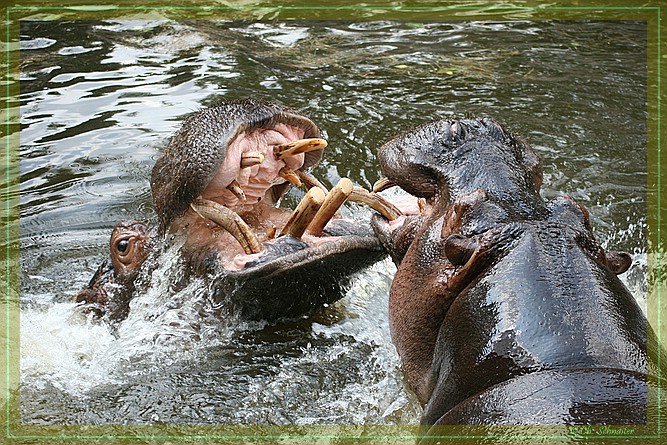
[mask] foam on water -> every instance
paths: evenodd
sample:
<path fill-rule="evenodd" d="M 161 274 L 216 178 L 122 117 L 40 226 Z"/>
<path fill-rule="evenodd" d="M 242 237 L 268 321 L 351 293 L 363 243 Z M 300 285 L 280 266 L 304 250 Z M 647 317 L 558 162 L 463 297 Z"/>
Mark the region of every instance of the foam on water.
<path fill-rule="evenodd" d="M 94 387 L 111 383 L 121 383 L 138 361 L 145 367 L 139 372 L 145 372 L 146 367 L 165 366 L 174 361 L 183 359 L 194 342 L 199 342 L 203 334 L 220 339 L 221 323 L 215 322 L 215 328 L 201 329 L 208 319 L 202 316 L 202 307 L 206 304 L 205 291 L 202 280 L 192 279 L 184 289 L 174 292 L 170 289 L 181 272 L 178 244 L 166 251 L 159 259 L 159 266 L 146 278 L 151 284 L 131 301 L 129 317 L 119 324 L 111 324 L 82 313 L 75 303 L 57 303 L 47 307 L 29 308 L 21 312 L 21 373 L 23 384 L 42 388 L 47 382 L 64 391 L 81 396 Z"/>
<path fill-rule="evenodd" d="M 172 286 L 181 280 L 183 271 L 180 256 L 180 245 L 175 245 L 160 255 L 154 270 L 140 277 L 139 291 L 131 302 L 129 317 L 118 325 L 111 325 L 83 314 L 73 302 L 26 308 L 21 315 L 21 375 L 24 388 L 40 390 L 50 386 L 79 399 L 84 399 L 110 385 L 124 387 L 151 374 L 168 374 L 188 363 L 211 359 L 206 355 L 222 350 L 239 348 L 233 355 L 251 352 L 256 346 L 238 343 L 240 337 L 262 331 L 268 324 L 260 322 L 244 322 L 229 316 L 221 317 L 207 297 L 208 290 L 203 279 L 190 279 L 182 290 L 174 291 Z M 331 308 L 337 314 L 334 321 L 312 322 L 310 330 L 299 335 L 312 338 L 294 354 L 275 356 L 267 365 L 277 371 L 251 377 L 242 400 L 244 418 L 261 422 L 303 424 L 334 423 L 363 423 L 370 417 L 381 423 L 392 423 L 417 419 L 418 413 L 415 403 L 406 392 L 401 381 L 400 363 L 389 336 L 386 302 L 395 266 L 387 259 L 358 274 L 345 298 Z M 311 405 L 301 410 L 290 408 L 293 403 L 303 404 L 303 394 L 291 398 L 296 386 L 310 394 Z M 243 358 L 239 363 L 222 361 L 220 366 L 233 373 L 247 374 Z M 282 416 L 275 416 L 276 406 L 283 407 Z M 329 379 L 336 384 L 321 386 Z"/>
<path fill-rule="evenodd" d="M 47 382 L 60 389 L 75 394 L 84 395 L 87 390 L 96 385 L 114 381 L 109 369 L 114 366 L 104 354 L 113 346 L 116 340 L 108 326 L 81 315 L 75 311 L 75 303 L 57 303 L 46 309 L 29 309 L 22 312 L 20 328 L 21 332 L 21 361 L 20 365 L 22 384 L 44 389 Z"/>

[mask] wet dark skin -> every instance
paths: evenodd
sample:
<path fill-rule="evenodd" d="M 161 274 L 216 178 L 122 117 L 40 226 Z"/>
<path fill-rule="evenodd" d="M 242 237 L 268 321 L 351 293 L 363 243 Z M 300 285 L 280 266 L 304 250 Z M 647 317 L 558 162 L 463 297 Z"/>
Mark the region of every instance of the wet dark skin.
<path fill-rule="evenodd" d="M 319 162 L 326 144 L 318 126 L 305 116 L 286 106 L 259 100 L 223 102 L 187 116 L 154 166 L 151 176 L 151 190 L 158 223 L 151 233 L 145 225 L 119 226 L 114 230 L 149 238 L 140 254 L 136 249 L 131 254 L 119 251 L 126 245 L 116 243 L 112 235 L 111 259 L 102 264 L 87 288 L 76 295 L 76 301 L 86 303 L 89 310 L 113 320 L 122 320 L 128 315 L 130 300 L 135 292 L 135 281 L 142 271 L 146 276 L 158 264 L 160 254 L 171 245 L 181 243 L 180 252 L 185 264 L 184 278 L 170 287 L 176 292 L 185 287 L 190 276 L 204 277 L 212 300 L 250 319 L 274 320 L 284 317 L 301 317 L 343 297 L 352 274 L 381 259 L 386 255 L 369 224 L 359 224 L 334 215 L 321 232 L 278 235 L 293 214 L 291 209 L 276 208 L 276 203 L 298 178 L 303 178 L 304 187 L 324 188 L 320 183 L 313 185 L 305 170 Z M 245 227 L 245 232 L 235 235 L 222 225 L 221 217 L 229 214 L 233 216 L 232 228 Z M 275 152 L 305 140 L 310 148 L 305 152 Z M 223 212 L 204 213 L 215 206 Z M 247 235 L 256 238 L 246 245 Z"/>
<path fill-rule="evenodd" d="M 616 276 L 631 267 L 631 257 L 626 253 L 605 251 L 595 240 L 586 209 L 565 196 L 546 203 L 539 194 L 542 178 L 539 160 L 531 147 L 490 119 L 457 121 L 445 120 L 423 125 L 384 144 L 378 152 L 383 174 L 405 191 L 428 202 L 419 215 L 408 217 L 401 227 L 374 216 L 374 229 L 398 266 L 389 297 L 390 331 L 402 361 L 407 382 L 424 408 L 423 425 L 574 424 L 629 424 L 646 422 L 647 375 L 656 375 L 656 368 L 648 358 L 655 355 L 655 335 L 629 291 Z"/>

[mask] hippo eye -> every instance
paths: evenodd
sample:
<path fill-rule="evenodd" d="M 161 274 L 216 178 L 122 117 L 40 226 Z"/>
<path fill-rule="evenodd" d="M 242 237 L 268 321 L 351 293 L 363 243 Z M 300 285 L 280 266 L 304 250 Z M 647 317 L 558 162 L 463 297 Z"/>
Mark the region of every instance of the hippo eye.
<path fill-rule="evenodd" d="M 116 247 L 119 252 L 124 253 L 126 252 L 129 246 L 129 241 L 127 240 L 121 240 L 117 243 Z"/>

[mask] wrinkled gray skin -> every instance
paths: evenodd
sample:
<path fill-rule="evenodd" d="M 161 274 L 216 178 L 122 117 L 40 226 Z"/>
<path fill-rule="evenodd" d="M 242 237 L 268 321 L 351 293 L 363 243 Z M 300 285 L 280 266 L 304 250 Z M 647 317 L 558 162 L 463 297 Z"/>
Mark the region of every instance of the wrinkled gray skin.
<path fill-rule="evenodd" d="M 383 173 L 407 192 L 428 201 L 422 214 L 409 217 L 399 228 L 376 216 L 373 221 L 374 229 L 398 266 L 390 293 L 389 306 L 391 334 L 402 361 L 408 384 L 425 408 L 422 421 L 431 436 L 444 433 L 438 425 L 474 425 L 494 431 L 492 426 L 543 424 L 560 425 L 645 423 L 647 418 L 647 391 L 655 390 L 656 337 L 629 291 L 616 276 L 629 268 L 632 259 L 625 253 L 605 251 L 595 240 L 586 209 L 565 196 L 546 203 L 539 194 L 542 178 L 538 157 L 529 146 L 490 119 L 457 121 L 445 120 L 423 125 L 390 141 L 378 150 Z M 423 439 L 422 443 L 436 443 L 437 439 Z"/>
<path fill-rule="evenodd" d="M 257 100 L 245 100 L 225 103 L 194 113 L 186 118 L 154 166 L 151 177 L 153 200 L 159 224 L 146 248 L 157 260 L 142 261 L 148 256 L 143 252 L 130 277 L 125 271 L 124 277 L 106 260 L 87 288 L 77 295 L 77 300 L 93 307 L 95 312 L 113 320 L 126 318 L 139 270 L 156 266 L 161 251 L 173 243 L 182 243 L 181 254 L 185 262 L 186 278 L 172 287 L 176 291 L 185 286 L 188 276 L 203 277 L 215 303 L 220 304 L 248 319 L 274 320 L 284 317 L 296 317 L 311 313 L 326 304 L 334 302 L 343 296 L 351 275 L 386 256 L 370 225 L 362 225 L 341 219 L 332 219 L 319 239 L 327 242 L 312 246 L 301 240 L 286 236 L 264 241 L 264 251 L 256 255 L 237 271 L 226 268 L 225 261 L 242 251 L 237 243 L 218 226 L 198 216 L 190 207 L 193 200 L 204 193 L 214 195 L 218 192 L 211 187 L 230 146 L 242 136 L 271 129 L 278 125 L 288 125 L 303 131 L 303 138 L 322 138 L 320 130 L 312 121 L 287 107 Z M 239 213 L 259 233 L 272 218 L 284 219 L 291 211 L 271 207 L 288 190 L 288 182 L 272 186 L 258 204 Z M 317 164 L 322 154 L 322 149 L 305 154 L 301 170 Z M 120 305 L 123 310 L 109 310 Z M 113 242 L 110 255 L 115 255 Z"/>

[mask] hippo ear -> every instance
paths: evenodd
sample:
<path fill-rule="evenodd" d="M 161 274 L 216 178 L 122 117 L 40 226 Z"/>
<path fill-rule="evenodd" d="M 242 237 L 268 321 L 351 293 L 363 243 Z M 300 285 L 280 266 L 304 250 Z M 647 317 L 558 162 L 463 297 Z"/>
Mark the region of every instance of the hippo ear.
<path fill-rule="evenodd" d="M 516 139 L 519 144 L 523 145 L 523 157 L 522 161 L 527 171 L 529 181 L 535 186 L 535 190 L 539 191 L 543 182 L 543 170 L 539 156 L 534 151 L 531 146 L 517 139 Z"/>
<path fill-rule="evenodd" d="M 607 263 L 607 267 L 616 274 L 620 274 L 625 272 L 629 269 L 632 264 L 632 258 L 627 252 L 610 251 L 605 253 Z"/>
<path fill-rule="evenodd" d="M 452 264 L 456 266 L 463 266 L 471 258 L 478 246 L 476 241 L 459 234 L 453 234 L 446 239 L 444 247 L 445 255 Z"/>

